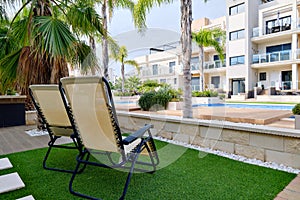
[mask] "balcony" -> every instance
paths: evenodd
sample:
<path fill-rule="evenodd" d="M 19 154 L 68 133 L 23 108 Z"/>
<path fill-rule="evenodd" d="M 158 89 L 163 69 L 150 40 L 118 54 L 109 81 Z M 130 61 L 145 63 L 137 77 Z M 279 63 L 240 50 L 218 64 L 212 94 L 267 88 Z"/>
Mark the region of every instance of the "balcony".
<path fill-rule="evenodd" d="M 215 61 L 209 61 L 204 63 L 204 69 L 217 69 L 222 67 L 226 67 L 226 63 L 224 59 L 223 62 L 221 60 L 217 60 Z"/>
<path fill-rule="evenodd" d="M 171 70 L 169 66 L 163 65 L 158 65 L 157 70 L 158 71 L 152 71 L 154 70 L 150 67 L 145 67 L 141 69 L 141 73 L 142 77 L 151 77 L 168 76 L 172 76 L 177 74 L 181 74 L 182 72 L 182 65 L 175 65 Z"/>
<path fill-rule="evenodd" d="M 283 61 L 291 60 L 291 50 L 285 50 L 287 51 L 271 52 L 273 53 L 257 54 L 253 55 L 253 58 L 252 63 L 255 64 L 267 63 Z"/>
<path fill-rule="evenodd" d="M 270 34 L 275 33 L 276 33 L 284 31 L 291 30 L 291 24 L 286 24 L 282 26 L 275 26 L 266 28 L 266 29 L 265 33 L 264 33 L 262 28 L 258 27 L 253 28 L 252 37 L 257 37 Z"/>

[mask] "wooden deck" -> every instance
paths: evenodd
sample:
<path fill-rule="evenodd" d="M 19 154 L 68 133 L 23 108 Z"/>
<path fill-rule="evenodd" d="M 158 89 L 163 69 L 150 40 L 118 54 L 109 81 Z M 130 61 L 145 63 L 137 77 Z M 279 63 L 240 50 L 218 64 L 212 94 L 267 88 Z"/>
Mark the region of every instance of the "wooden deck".
<path fill-rule="evenodd" d="M 0 155 L 9 154 L 11 153 L 24 151 L 29 150 L 46 147 L 48 146 L 49 137 L 48 135 L 38 136 L 31 136 L 24 132 L 27 130 L 30 130 L 35 128 L 35 126 L 16 126 L 12 127 L 0 128 Z M 58 143 L 56 144 L 67 143 L 71 142 L 72 141 L 68 138 L 62 138 L 56 142 Z"/>

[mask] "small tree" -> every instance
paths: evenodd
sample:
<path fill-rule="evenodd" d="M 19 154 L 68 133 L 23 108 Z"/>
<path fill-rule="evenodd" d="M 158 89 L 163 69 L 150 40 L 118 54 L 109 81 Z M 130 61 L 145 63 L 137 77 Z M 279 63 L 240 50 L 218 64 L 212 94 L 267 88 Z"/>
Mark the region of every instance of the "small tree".
<path fill-rule="evenodd" d="M 121 63 L 121 67 L 122 85 L 122 92 L 126 91 L 125 90 L 125 67 L 126 63 L 128 65 L 134 66 L 139 72 L 139 67 L 138 63 L 134 60 L 126 60 L 127 56 L 128 58 L 128 53 L 126 47 L 124 46 L 122 46 L 118 49 L 114 49 L 116 50 L 111 52 L 111 57 L 116 61 Z"/>
<path fill-rule="evenodd" d="M 212 46 L 216 50 L 219 55 L 220 60 L 223 61 L 224 57 L 224 52 L 223 48 L 224 48 L 225 35 L 225 31 L 224 31 L 219 28 L 214 28 L 216 29 L 202 29 L 198 31 L 200 32 L 193 32 L 192 35 L 193 40 L 196 42 L 199 48 L 199 52 L 200 72 L 200 91 L 203 91 L 205 82 L 204 77 L 204 47 L 208 47 Z M 222 44 L 217 40 L 221 39 Z"/>
<path fill-rule="evenodd" d="M 140 78 L 139 78 L 136 76 L 131 76 L 133 77 L 129 77 L 125 82 L 125 88 L 134 95 L 135 94 L 137 94 L 137 89 L 141 86 L 141 82 Z"/>

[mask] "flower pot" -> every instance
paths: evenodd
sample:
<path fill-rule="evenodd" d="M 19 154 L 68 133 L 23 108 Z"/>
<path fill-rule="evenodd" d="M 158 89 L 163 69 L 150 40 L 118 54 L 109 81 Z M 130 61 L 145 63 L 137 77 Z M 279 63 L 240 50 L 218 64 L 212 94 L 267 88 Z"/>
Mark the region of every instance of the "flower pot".
<path fill-rule="evenodd" d="M 183 102 L 168 102 L 167 109 L 168 110 L 182 110 L 183 104 Z"/>

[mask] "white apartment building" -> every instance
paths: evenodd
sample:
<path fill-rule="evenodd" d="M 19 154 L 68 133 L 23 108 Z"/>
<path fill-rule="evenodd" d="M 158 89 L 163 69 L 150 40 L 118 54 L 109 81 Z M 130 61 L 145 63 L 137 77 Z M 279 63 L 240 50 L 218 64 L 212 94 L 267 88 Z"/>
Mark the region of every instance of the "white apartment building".
<path fill-rule="evenodd" d="M 242 97 L 245 98 L 252 98 L 256 87 L 264 89 L 264 94 L 275 94 L 277 91 L 294 93 L 299 91 L 300 87 L 299 81 L 300 77 L 299 67 L 300 61 L 300 0 L 226 0 L 226 16 L 212 20 L 206 18 L 193 21 L 192 30 L 196 31 L 202 28 L 210 28 L 219 27 L 226 30 L 226 62 L 220 62 L 217 54 L 213 48 L 205 48 L 205 68 L 204 72 L 206 88 L 211 89 L 215 89 L 226 92 L 230 98 Z M 141 80 L 151 79 L 155 79 L 159 82 L 167 82 L 177 88 L 182 86 L 182 74 L 180 44 L 177 48 L 169 49 L 157 49 L 156 53 L 136 58 L 136 61 L 142 65 L 141 76 Z M 191 60 L 192 86 L 195 91 L 199 88 L 199 69 L 198 48 L 194 46 Z"/>
<path fill-rule="evenodd" d="M 135 58 L 136 61 L 140 64 L 141 70 L 140 77 L 142 81 L 149 79 L 158 81 L 158 83 L 167 83 L 171 85 L 175 88 L 183 88 L 183 78 L 181 60 L 181 46 L 179 42 L 172 43 L 166 44 L 153 48 L 150 49 L 151 54 Z M 210 47 L 206 47 L 204 50 L 204 56 L 205 60 L 204 65 L 205 80 L 206 84 L 206 88 L 213 89 L 218 89 L 222 91 L 226 83 L 226 78 L 225 61 L 221 62 L 219 59 L 219 57 L 214 49 Z M 199 49 L 196 44 L 193 44 L 192 51 L 191 65 L 192 83 L 192 90 L 199 90 L 200 77 L 199 62 Z M 220 27 L 224 30 L 226 29 L 226 17 L 210 20 L 206 18 L 194 20 L 192 26 L 192 31 L 197 32 L 201 28 L 210 28 L 208 29 Z"/>
<path fill-rule="evenodd" d="M 300 31 L 299 24 L 299 0 L 227 0 L 227 44 L 226 55 L 227 53 L 226 81 L 227 89 L 230 95 L 234 95 L 245 94 L 245 98 L 254 97 L 254 87 L 257 86 L 266 89 L 274 88 L 268 92 L 273 94 L 275 90 L 286 91 L 298 91 L 298 65 L 300 61 L 298 58 L 299 46 L 298 40 Z"/>

